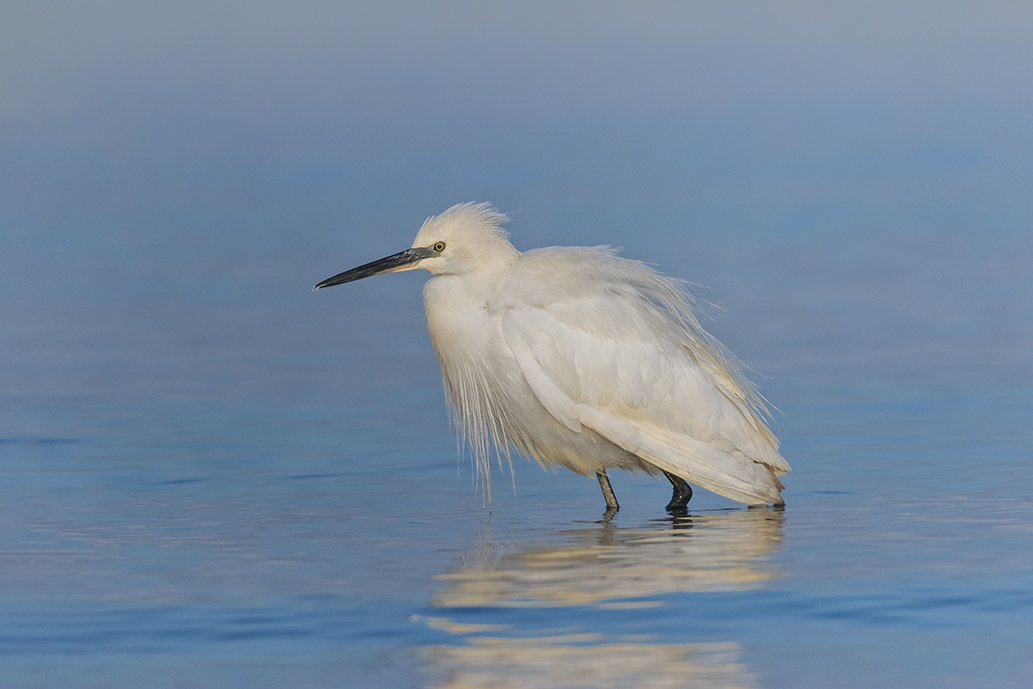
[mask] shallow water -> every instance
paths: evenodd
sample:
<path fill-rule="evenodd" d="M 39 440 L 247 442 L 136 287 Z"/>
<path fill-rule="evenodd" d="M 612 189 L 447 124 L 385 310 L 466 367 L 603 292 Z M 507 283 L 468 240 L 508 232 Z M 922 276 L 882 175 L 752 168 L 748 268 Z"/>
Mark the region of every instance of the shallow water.
<path fill-rule="evenodd" d="M 595 481 L 518 462 L 512 484 L 498 473 L 488 507 L 455 457 L 442 416 L 427 410 L 400 434 L 378 415 L 392 415 L 391 400 L 372 400 L 369 408 L 280 407 L 266 402 L 133 404 L 94 399 L 18 400 L 22 415 L 74 433 L 4 438 L 0 523 L 1 657 L 7 686 L 432 686 L 455 687 L 658 686 L 1022 686 L 1033 674 L 1033 502 L 1028 497 L 1031 433 L 1018 423 L 1033 407 L 1028 393 L 1000 397 L 916 400 L 908 404 L 801 404 L 782 420 L 786 454 L 794 460 L 785 509 L 746 509 L 700 490 L 684 516 L 662 511 L 668 488 L 646 477 L 613 476 L 623 509 L 606 521 Z M 431 411 L 441 393 L 429 384 L 409 401 Z"/>

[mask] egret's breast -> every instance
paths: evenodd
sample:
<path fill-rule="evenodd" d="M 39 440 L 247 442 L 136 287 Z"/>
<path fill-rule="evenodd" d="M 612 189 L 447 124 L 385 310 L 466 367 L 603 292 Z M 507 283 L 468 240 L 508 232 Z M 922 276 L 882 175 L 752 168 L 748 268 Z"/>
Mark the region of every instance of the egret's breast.
<path fill-rule="evenodd" d="M 488 312 L 487 298 L 473 289 L 459 276 L 436 276 L 427 283 L 424 289 L 424 303 L 429 334 L 441 361 L 466 361 L 470 366 L 478 361 L 505 359 L 504 345 L 500 333 L 501 318 Z"/>

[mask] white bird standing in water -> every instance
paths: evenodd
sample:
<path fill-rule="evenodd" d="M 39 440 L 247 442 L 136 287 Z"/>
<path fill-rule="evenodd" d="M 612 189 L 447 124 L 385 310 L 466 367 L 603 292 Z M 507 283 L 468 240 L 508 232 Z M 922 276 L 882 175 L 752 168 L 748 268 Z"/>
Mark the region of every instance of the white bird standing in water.
<path fill-rule="evenodd" d="M 500 226 L 507 218 L 487 204 L 460 204 L 424 222 L 411 248 L 319 282 L 315 290 L 383 273 L 425 269 L 434 275 L 423 288 L 428 331 L 440 361 L 448 400 L 474 453 L 479 471 L 490 472 L 489 450 L 508 456 L 510 445 L 546 466 L 560 465 L 585 476 L 597 475 L 609 512 L 619 509 L 606 472 L 610 469 L 664 473 L 674 487 L 668 510 L 684 508 L 693 494 L 689 482 L 745 504 L 782 503 L 780 477 L 790 470 L 762 417 L 766 412 L 762 399 L 733 357 L 700 326 L 683 282 L 663 276 L 640 262 L 619 258 L 611 248 L 557 247 L 518 252 Z"/>

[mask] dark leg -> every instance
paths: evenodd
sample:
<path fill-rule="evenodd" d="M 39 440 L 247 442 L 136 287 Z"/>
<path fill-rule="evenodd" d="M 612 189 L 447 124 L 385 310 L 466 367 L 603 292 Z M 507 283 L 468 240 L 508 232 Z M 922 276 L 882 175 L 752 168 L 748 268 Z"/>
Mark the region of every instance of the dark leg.
<path fill-rule="evenodd" d="M 620 508 L 605 470 L 597 473 L 597 478 L 605 499 L 607 507 L 607 512 L 616 512 Z"/>
<path fill-rule="evenodd" d="M 690 500 L 693 493 L 690 485 L 680 477 L 662 470 L 664 474 L 673 486 L 673 493 L 671 501 L 666 507 L 667 510 L 672 510 L 684 508 Z"/>

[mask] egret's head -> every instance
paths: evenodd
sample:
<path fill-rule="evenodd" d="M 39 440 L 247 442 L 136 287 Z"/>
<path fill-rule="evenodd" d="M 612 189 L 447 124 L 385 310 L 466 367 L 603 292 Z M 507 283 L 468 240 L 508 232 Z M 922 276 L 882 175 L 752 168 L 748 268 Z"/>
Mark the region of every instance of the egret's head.
<path fill-rule="evenodd" d="M 425 269 L 436 275 L 443 274 L 464 274 L 480 269 L 490 269 L 493 264 L 500 260 L 512 261 L 516 253 L 508 239 L 508 235 L 500 226 L 507 220 L 506 216 L 494 210 L 490 204 L 467 203 L 454 206 L 438 216 L 429 218 L 424 222 L 415 239 L 411 251 L 430 250 L 430 255 L 419 262 L 417 267 Z"/>
<path fill-rule="evenodd" d="M 481 270 L 490 270 L 501 262 L 511 264 L 518 254 L 508 240 L 508 234 L 499 226 L 508 219 L 489 204 L 466 203 L 454 206 L 438 216 L 428 218 L 421 227 L 411 248 L 401 252 L 336 275 L 316 285 L 316 289 L 342 284 L 382 273 L 398 272 L 420 268 L 435 274 L 463 274 Z"/>

